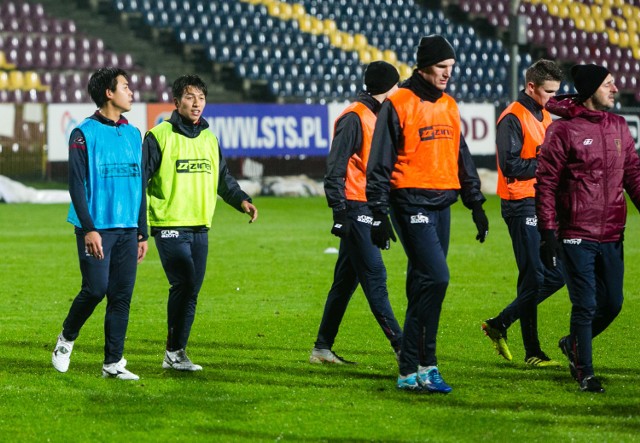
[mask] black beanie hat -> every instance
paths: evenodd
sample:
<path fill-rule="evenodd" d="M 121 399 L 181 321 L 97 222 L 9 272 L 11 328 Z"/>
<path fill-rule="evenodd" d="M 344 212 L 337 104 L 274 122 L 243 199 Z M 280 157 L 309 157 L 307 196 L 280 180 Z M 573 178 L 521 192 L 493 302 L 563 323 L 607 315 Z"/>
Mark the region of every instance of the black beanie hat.
<path fill-rule="evenodd" d="M 372 95 L 376 95 L 385 93 L 398 83 L 399 79 L 399 74 L 396 68 L 392 65 L 384 61 L 373 61 L 367 67 L 364 76 L 364 82 L 366 87 L 366 91 Z"/>
<path fill-rule="evenodd" d="M 594 64 L 588 64 L 584 65 L 574 65 L 571 69 L 571 75 L 573 79 L 575 88 L 578 92 L 579 100 L 583 102 L 590 98 L 597 90 L 604 81 L 609 73 L 610 73 L 607 68 Z"/>
<path fill-rule="evenodd" d="M 422 38 L 421 38 L 419 46 L 417 48 L 417 65 L 418 69 L 434 65 L 444 60 L 456 58 L 455 51 L 449 42 L 445 38 L 440 35 L 433 34 Z"/>

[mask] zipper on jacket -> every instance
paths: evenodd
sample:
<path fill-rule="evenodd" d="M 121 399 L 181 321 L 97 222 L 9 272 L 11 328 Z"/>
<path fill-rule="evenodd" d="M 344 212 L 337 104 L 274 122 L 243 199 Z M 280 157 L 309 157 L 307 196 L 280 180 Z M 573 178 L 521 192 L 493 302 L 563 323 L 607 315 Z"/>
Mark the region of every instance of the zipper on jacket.
<path fill-rule="evenodd" d="M 603 215 L 608 212 L 608 181 L 609 173 L 607 153 L 608 150 L 607 141 L 604 136 L 604 132 L 601 125 L 598 126 L 600 130 L 603 149 L 603 154 L 604 160 L 603 164 L 604 166 L 603 189 L 604 198 Z M 601 217 L 600 240 L 601 244 L 605 234 L 605 228 L 607 223 L 606 216 Z"/>

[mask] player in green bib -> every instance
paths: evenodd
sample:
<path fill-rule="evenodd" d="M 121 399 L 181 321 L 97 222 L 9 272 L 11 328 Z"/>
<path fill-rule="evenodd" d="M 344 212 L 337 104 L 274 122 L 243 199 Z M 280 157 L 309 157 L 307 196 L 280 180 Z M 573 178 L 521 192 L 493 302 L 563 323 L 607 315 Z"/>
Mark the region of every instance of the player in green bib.
<path fill-rule="evenodd" d="M 207 121 L 201 117 L 206 104 L 207 86 L 197 75 L 184 75 L 175 80 L 172 86 L 175 108 L 170 119 L 159 124 L 146 133 L 143 144 L 143 162 L 147 187 L 149 215 L 148 219 L 164 270 L 170 284 L 167 312 L 168 332 L 165 356 L 162 364 L 164 368 L 185 371 L 198 371 L 203 367 L 193 363 L 185 352 L 195 315 L 198 294 L 204 279 L 208 250 L 208 234 L 215 208 L 218 195 L 228 204 L 251 217 L 250 224 L 257 219 L 258 212 L 251 199 L 240 187 L 234 177 L 230 174 L 221 152 L 217 137 L 210 130 Z"/>

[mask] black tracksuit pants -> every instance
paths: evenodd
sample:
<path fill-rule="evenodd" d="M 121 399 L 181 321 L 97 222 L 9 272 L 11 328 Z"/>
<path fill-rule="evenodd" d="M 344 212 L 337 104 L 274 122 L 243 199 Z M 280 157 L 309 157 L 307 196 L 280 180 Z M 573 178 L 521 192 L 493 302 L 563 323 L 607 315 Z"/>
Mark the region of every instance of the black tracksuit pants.
<path fill-rule="evenodd" d="M 105 343 L 104 350 L 104 364 L 117 363 L 122 358 L 126 333 L 128 325 L 130 305 L 136 277 L 138 252 L 137 229 L 120 229 L 112 231 L 101 231 L 104 260 L 99 260 L 85 252 L 84 233 L 76 233 L 77 250 L 82 278 L 81 290 L 73 301 L 68 314 L 63 324 L 63 335 L 67 340 L 74 341 L 79 335 L 81 329 L 99 303 L 106 295 L 107 303 L 104 324 Z"/>
<path fill-rule="evenodd" d="M 564 256 L 565 276 L 572 306 L 570 329 L 570 342 L 577 360 L 575 363 L 579 380 L 594 374 L 592 359 L 592 340 L 609 326 L 621 311 L 623 302 L 623 281 L 624 269 L 622 240 L 611 243 L 598 243 L 589 241 L 565 239 L 562 244 Z"/>
<path fill-rule="evenodd" d="M 437 366 L 436 341 L 442 305 L 449 282 L 449 270 L 446 259 L 449 245 L 450 229 L 450 207 L 436 210 L 392 204 L 392 220 L 408 259 L 406 287 L 407 305 L 401 355 L 399 367 L 401 376 L 417 372 L 418 366 Z"/>
<path fill-rule="evenodd" d="M 399 350 L 402 337 L 402 331 L 395 317 L 389 301 L 386 282 L 387 276 L 380 250 L 372 244 L 370 235 L 371 221 L 371 214 L 367 207 L 366 203 L 349 202 L 350 232 L 346 238 L 341 239 L 338 259 L 335 266 L 333 283 L 328 295 L 319 329 L 315 347 L 319 349 L 331 349 L 333 345 L 349 302 L 358 285 L 361 284 L 371 310 L 379 325 L 395 351 Z"/>
<path fill-rule="evenodd" d="M 506 329 L 519 318 L 526 357 L 537 356 L 541 351 L 538 335 L 537 323 L 537 305 L 546 299 L 564 286 L 564 279 L 562 274 L 561 265 L 553 270 L 546 269 L 540 260 L 540 235 L 537 228 L 537 217 L 533 216 L 517 216 L 505 218 L 512 242 L 513 249 L 518 269 L 517 296 L 496 318 L 496 322 Z"/>
<path fill-rule="evenodd" d="M 208 231 L 203 229 L 196 231 L 189 229 L 162 229 L 153 228 L 152 233 L 158 250 L 162 265 L 170 285 L 167 309 L 167 320 L 168 332 L 166 349 L 171 352 L 186 348 L 195 316 L 198 295 L 203 282 L 206 268 L 208 251 Z"/>

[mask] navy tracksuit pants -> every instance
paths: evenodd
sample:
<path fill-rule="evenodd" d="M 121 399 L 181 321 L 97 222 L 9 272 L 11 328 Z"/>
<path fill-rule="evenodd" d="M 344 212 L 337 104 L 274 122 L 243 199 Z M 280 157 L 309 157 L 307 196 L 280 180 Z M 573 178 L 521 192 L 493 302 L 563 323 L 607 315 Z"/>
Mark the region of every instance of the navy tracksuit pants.
<path fill-rule="evenodd" d="M 369 304 L 371 311 L 394 350 L 399 351 L 402 337 L 402 331 L 395 317 L 389 301 L 386 282 L 387 276 L 380 250 L 372 244 L 370 235 L 371 223 L 371 214 L 367 207 L 366 203 L 350 202 L 348 215 L 351 223 L 350 234 L 340 241 L 339 255 L 334 270 L 334 279 L 327 298 L 315 345 L 319 349 L 332 349 L 340 325 L 350 300 L 359 283 L 360 283 Z"/>
<path fill-rule="evenodd" d="M 167 308 L 167 318 L 168 332 L 166 349 L 171 352 L 186 348 L 195 316 L 198 295 L 203 282 L 206 268 L 208 251 L 208 231 L 204 230 L 198 231 L 187 229 L 168 229 L 164 230 L 154 229 L 152 231 L 164 271 L 170 284 Z"/>
<path fill-rule="evenodd" d="M 541 351 L 538 335 L 537 322 L 537 305 L 546 299 L 564 286 L 564 280 L 561 269 L 561 265 L 553 270 L 546 269 L 540 260 L 540 235 L 537 228 L 537 216 L 531 216 L 506 217 L 505 219 L 512 242 L 513 249 L 519 273 L 517 283 L 517 297 L 496 317 L 496 321 L 506 329 L 519 318 L 524 346 L 526 353 L 526 358 L 538 355 Z"/>
<path fill-rule="evenodd" d="M 565 239 L 563 245 L 565 277 L 572 305 L 570 329 L 570 342 L 577 360 L 576 365 L 579 380 L 594 374 L 592 359 L 592 339 L 605 330 L 617 316 L 621 310 L 623 302 L 623 279 L 624 269 L 622 240 L 612 243 L 598 243 L 589 241 Z"/>
<path fill-rule="evenodd" d="M 76 340 L 82 327 L 105 296 L 107 300 L 107 304 L 104 322 L 105 345 L 104 350 L 104 364 L 117 363 L 122 358 L 129 317 L 130 304 L 136 277 L 138 252 L 137 229 L 123 229 L 116 232 L 101 231 L 104 260 L 99 260 L 86 253 L 83 233 L 76 233 L 77 250 L 82 278 L 82 288 L 73 301 L 68 314 L 63 324 L 63 336 L 70 341 Z"/>
<path fill-rule="evenodd" d="M 392 205 L 392 220 L 408 259 L 406 288 L 407 304 L 401 355 L 399 367 L 401 376 L 417 372 L 418 366 L 437 366 L 436 341 L 442 305 L 449 282 L 449 270 L 446 260 L 449 245 L 450 229 L 450 208 L 435 210 L 397 205 Z"/>

